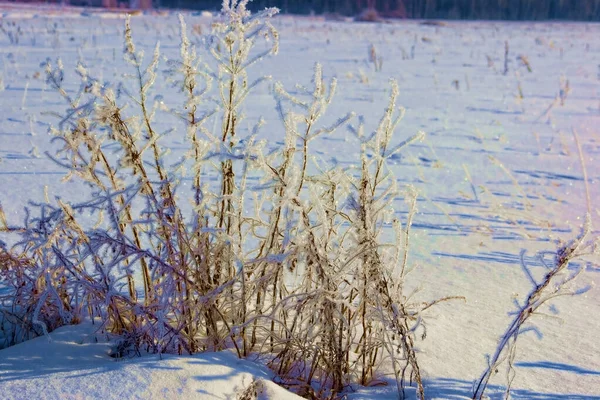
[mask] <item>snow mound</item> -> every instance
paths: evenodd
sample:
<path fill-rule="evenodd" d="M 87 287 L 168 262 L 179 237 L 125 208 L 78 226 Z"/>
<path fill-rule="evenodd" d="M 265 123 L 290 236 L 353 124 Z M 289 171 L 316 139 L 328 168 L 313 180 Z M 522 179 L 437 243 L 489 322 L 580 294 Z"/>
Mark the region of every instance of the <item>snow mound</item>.
<path fill-rule="evenodd" d="M 97 327 L 89 323 L 59 328 L 47 337 L 40 337 L 0 351 L 0 399 L 9 400 L 38 399 L 145 399 L 153 398 L 170 399 L 234 399 L 256 379 L 259 399 L 265 400 L 272 399 L 291 400 L 300 398 L 270 381 L 272 374 L 264 367 L 248 361 L 239 359 L 231 352 L 207 353 L 192 356 L 152 355 L 114 359 L 109 356 L 111 345 L 103 334 L 95 333 Z"/>

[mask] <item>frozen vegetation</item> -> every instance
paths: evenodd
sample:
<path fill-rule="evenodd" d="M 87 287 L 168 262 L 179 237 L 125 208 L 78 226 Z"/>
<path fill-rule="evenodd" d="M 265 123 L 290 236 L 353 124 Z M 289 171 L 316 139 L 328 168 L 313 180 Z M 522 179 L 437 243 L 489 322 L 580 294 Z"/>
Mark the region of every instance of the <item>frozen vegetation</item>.
<path fill-rule="evenodd" d="M 458 398 L 600 399 L 599 290 L 593 286 L 600 270 L 598 250 L 600 122 L 600 25 L 577 23 L 535 23 L 394 21 L 369 24 L 277 15 L 275 9 L 249 15 L 243 2 L 224 2 L 223 14 L 157 12 L 134 15 L 69 8 L 0 5 L 0 341 L 0 398 L 271 398 Z"/>

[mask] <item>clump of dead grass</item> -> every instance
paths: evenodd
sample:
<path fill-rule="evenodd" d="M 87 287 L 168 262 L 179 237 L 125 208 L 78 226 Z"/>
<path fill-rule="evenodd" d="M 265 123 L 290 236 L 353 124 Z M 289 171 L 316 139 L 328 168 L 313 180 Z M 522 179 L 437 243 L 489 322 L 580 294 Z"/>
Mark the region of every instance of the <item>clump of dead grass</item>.
<path fill-rule="evenodd" d="M 424 135 L 420 133 L 398 144 L 392 136 L 405 111 L 397 106 L 398 86 L 393 82 L 389 104 L 375 132 L 365 133 L 363 121 L 350 112 L 329 125 L 321 122 L 336 93 L 337 80 L 325 81 L 321 67 L 316 65 L 311 84 L 292 93 L 276 82 L 275 95 L 285 140 L 279 151 L 268 151 L 260 136 L 261 120 L 250 131 L 241 128 L 241 107 L 254 88 L 270 78 L 249 79 L 250 67 L 278 51 L 278 34 L 270 22 L 274 9 L 250 16 L 245 1 L 224 3 L 223 12 L 206 41 L 205 60 L 187 38 L 187 27 L 181 18 L 181 59 L 168 61 L 165 75 L 182 94 L 182 108 L 167 110 L 181 119 L 189 147 L 181 162 L 170 166 L 154 121 L 161 110 L 150 99 L 155 81 L 161 78 L 159 45 L 147 62 L 136 46 L 128 17 L 124 34 L 124 56 L 131 69 L 128 97 L 96 79 L 82 63 L 76 68 L 81 90 L 73 95 L 63 88 L 66 74 L 60 60 L 45 62 L 46 81 L 63 99 L 69 108 L 53 131 L 58 151 L 47 155 L 68 171 L 65 179 L 78 179 L 88 184 L 94 194 L 88 201 L 39 204 L 22 227 L 9 226 L 1 213 L 2 230 L 20 234 L 21 240 L 10 249 L 0 249 L 0 277 L 10 290 L 2 297 L 2 328 L 9 328 L 8 345 L 87 318 L 100 321 L 101 329 L 120 338 L 112 354 L 119 358 L 144 351 L 186 353 L 233 348 L 240 357 L 256 354 L 276 372 L 279 383 L 307 397 L 336 398 L 352 383 L 367 385 L 376 380 L 382 364 L 391 362 L 401 391 L 409 379 L 417 383 L 420 398 L 424 390 L 414 346 L 422 305 L 409 304 L 402 290 L 407 267 L 409 227 L 416 208 L 416 194 L 409 190 L 410 220 L 394 220 L 397 234 L 394 243 L 383 246 L 382 224 L 393 218 L 390 203 L 402 195 L 386 166 L 387 158 Z M 315 162 L 310 149 L 313 139 L 344 127 L 349 128 L 361 150 L 359 169 L 346 169 Z M 179 188 L 184 175 L 192 177 L 188 202 Z M 220 104 L 213 109 L 209 97 L 216 90 Z M 257 185 L 248 181 L 250 175 L 259 177 Z M 257 50 L 256 42 L 266 40 L 262 50 Z M 216 186 L 204 177 L 216 176 Z M 252 387 L 242 396 L 253 396 Z M 208 120 L 217 121 L 209 130 Z"/>

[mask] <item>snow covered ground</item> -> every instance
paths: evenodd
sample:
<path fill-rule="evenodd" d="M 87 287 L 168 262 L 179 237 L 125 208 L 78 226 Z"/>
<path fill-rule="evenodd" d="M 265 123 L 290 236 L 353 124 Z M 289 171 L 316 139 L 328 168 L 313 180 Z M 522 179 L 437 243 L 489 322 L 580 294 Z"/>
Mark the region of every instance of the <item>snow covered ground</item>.
<path fill-rule="evenodd" d="M 523 300 L 531 286 L 521 267 L 521 251 L 526 249 L 525 260 L 539 278 L 545 271 L 535 252 L 556 250 L 556 240 L 571 240 L 579 231 L 586 206 L 582 172 L 571 130 L 579 134 L 587 166 L 593 207 L 600 196 L 600 25 L 577 23 L 451 22 L 431 26 L 412 21 L 372 24 L 327 21 L 316 18 L 281 16 L 274 21 L 281 38 L 280 55 L 263 63 L 255 74 L 268 73 L 287 88 L 310 83 L 314 62 L 322 62 L 325 77 L 338 77 L 338 92 L 329 113 L 332 121 L 352 110 L 365 117 L 368 128 L 375 127 L 386 105 L 390 78 L 398 79 L 401 92 L 399 102 L 408 110 L 396 136 L 403 140 L 421 129 L 429 134 L 424 142 L 412 146 L 393 161 L 399 184 L 413 184 L 419 191 L 418 213 L 413 226 L 411 264 L 415 267 L 407 282 L 417 302 L 449 295 L 465 296 L 468 301 L 443 303 L 427 312 L 427 339 L 419 344 L 419 357 L 429 397 L 446 399 L 467 398 L 511 316 L 515 300 Z M 123 15 L 74 8 L 28 7 L 3 4 L 0 10 L 0 201 L 10 223 L 21 222 L 27 201 L 43 201 L 46 188 L 50 198 L 83 199 L 87 189 L 74 182 L 60 183 L 65 172 L 42 153 L 53 150 L 48 125 L 57 121 L 47 113 L 66 109 L 58 95 L 47 87 L 41 62 L 60 57 L 65 65 L 67 90 L 77 89 L 74 68 L 80 59 L 94 76 L 114 82 L 129 70 L 122 58 Z M 238 360 L 230 353 L 206 354 L 191 357 L 147 356 L 116 361 L 108 356 L 109 345 L 87 325 L 59 329 L 48 339 L 40 338 L 0 351 L 0 398 L 232 398 L 255 377 L 263 379 L 267 399 L 294 398 L 269 382 L 270 373 L 256 364 Z M 534 319 L 542 338 L 530 333 L 523 334 L 518 345 L 513 397 L 524 399 L 600 399 L 600 290 L 596 287 L 581 296 L 555 300 L 547 316 Z M 134 41 L 150 55 L 158 39 L 165 58 L 178 58 L 179 26 L 176 15 L 167 12 L 135 16 L 132 20 Z M 284 139 L 268 84 L 258 88 L 244 108 L 249 129 L 261 115 L 266 120 L 261 136 L 274 143 Z M 358 148 L 355 140 L 343 130 L 312 145 L 323 159 L 343 166 L 357 161 Z M 360 389 L 349 398 L 372 399 L 396 396 L 393 386 Z M 189 13 L 185 21 L 193 32 L 210 32 L 209 16 Z M 582 286 L 598 281 L 600 264 L 592 259 L 579 280 Z M 162 95 L 165 103 L 181 104 L 175 89 L 159 81 L 154 93 Z M 182 131 L 169 134 L 163 144 L 177 154 L 184 142 Z M 504 372 L 493 379 L 492 397 L 501 396 Z M 369 61 L 371 45 L 383 64 L 380 72 Z M 404 217 L 408 207 L 398 198 L 395 212 Z M 600 212 L 593 210 L 596 226 L 600 225 Z"/>

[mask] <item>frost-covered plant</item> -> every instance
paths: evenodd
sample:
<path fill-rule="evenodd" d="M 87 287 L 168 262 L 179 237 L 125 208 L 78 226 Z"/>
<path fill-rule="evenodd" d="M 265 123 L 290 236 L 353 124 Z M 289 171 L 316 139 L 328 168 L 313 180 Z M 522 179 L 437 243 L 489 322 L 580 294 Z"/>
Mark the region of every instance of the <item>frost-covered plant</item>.
<path fill-rule="evenodd" d="M 369 59 L 368 57 L 369 62 L 373 64 L 374 67 L 376 72 L 380 72 L 382 69 L 383 61 L 383 57 L 380 55 L 378 55 L 377 51 L 373 43 L 369 47 Z"/>
<path fill-rule="evenodd" d="M 587 205 L 587 211 L 581 233 L 574 239 L 566 243 L 560 244 L 555 252 L 539 252 L 537 257 L 547 271 L 541 279 L 535 277 L 525 262 L 525 251 L 521 251 L 521 265 L 532 287 L 525 301 L 521 304 L 516 302 L 517 308 L 512 319 L 493 353 L 488 359 L 488 365 L 474 386 L 473 399 L 483 400 L 490 379 L 498 372 L 500 366 L 506 362 L 506 373 L 507 383 L 505 393 L 506 400 L 510 397 L 512 383 L 515 377 L 514 363 L 519 335 L 530 330 L 540 334 L 531 323 L 532 318 L 541 313 L 540 309 L 550 301 L 558 297 L 579 295 L 587 292 L 592 287 L 579 284 L 576 280 L 586 268 L 584 263 L 573 271 L 569 271 L 569 266 L 576 260 L 592 255 L 597 255 L 600 248 L 600 237 L 594 235 L 592 225 L 592 209 L 588 177 L 582 150 L 577 133 L 573 129 L 573 134 L 578 150 L 579 158 L 583 173 Z M 553 260 L 547 260 L 548 253 L 553 256 Z"/>
<path fill-rule="evenodd" d="M 316 65 L 310 88 L 298 85 L 294 94 L 276 82 L 274 93 L 285 136 L 283 148 L 268 149 L 259 138 L 262 119 L 251 129 L 241 128 L 243 104 L 255 87 L 269 78 L 249 79 L 251 67 L 278 50 L 278 34 L 269 21 L 276 9 L 250 15 L 246 1 L 225 1 L 220 19 L 198 49 L 190 43 L 182 17 L 180 60 L 170 60 L 162 73 L 159 44 L 147 63 L 135 44 L 129 17 L 125 23 L 124 56 L 132 71 L 126 81 L 114 86 L 97 81 L 82 63 L 75 68 L 81 84 L 75 95 L 64 89 L 65 72 L 61 61 L 44 63 L 48 85 L 56 90 L 68 106 L 53 131 L 58 151 L 47 155 L 68 171 L 66 179 L 78 179 L 89 185 L 93 195 L 90 201 L 35 205 L 41 216 L 28 215 L 23 227 L 8 226 L 3 218 L 3 229 L 22 235 L 15 247 L 0 249 L 0 279 L 9 289 L 8 294 L 0 293 L 1 326 L 10 328 L 10 344 L 86 318 L 100 321 L 102 330 L 122 337 L 113 354 L 117 357 L 142 351 L 188 353 L 234 347 L 241 358 L 256 353 L 276 372 L 280 383 L 307 397 L 336 398 L 351 384 L 371 385 L 385 362 L 391 361 L 401 394 L 408 377 L 417 383 L 419 397 L 425 397 L 414 345 L 421 324 L 420 311 L 430 306 L 411 304 L 402 290 L 407 270 L 409 231 L 416 208 L 416 195 L 409 189 L 409 215 L 404 224 L 394 218 L 389 204 L 402 195 L 385 164 L 388 158 L 422 136 L 422 132 L 398 144 L 392 136 L 405 111 L 397 106 L 398 85 L 392 81 L 390 102 L 375 132 L 365 134 L 363 121 L 350 112 L 331 123 L 323 122 L 336 91 L 336 79 L 326 82 L 320 65 Z M 310 142 L 348 124 L 361 150 L 360 167 L 344 169 L 311 157 Z M 189 149 L 175 165 L 167 163 L 167 151 L 161 144 L 164 133 L 157 130 L 157 115 L 179 118 L 185 130 Z M 153 95 L 155 81 L 165 78 L 182 93 L 182 105 L 170 108 Z M 183 202 L 181 179 L 189 172 L 193 175 L 190 202 Z M 396 229 L 395 244 L 385 246 L 383 230 L 392 224 Z M 266 46 L 260 51 L 255 44 L 266 39 Z"/>

